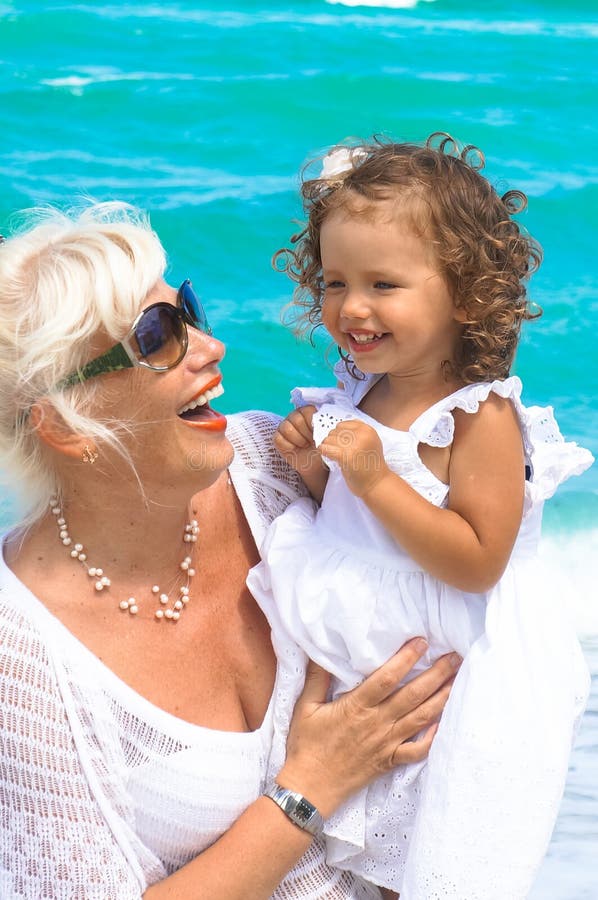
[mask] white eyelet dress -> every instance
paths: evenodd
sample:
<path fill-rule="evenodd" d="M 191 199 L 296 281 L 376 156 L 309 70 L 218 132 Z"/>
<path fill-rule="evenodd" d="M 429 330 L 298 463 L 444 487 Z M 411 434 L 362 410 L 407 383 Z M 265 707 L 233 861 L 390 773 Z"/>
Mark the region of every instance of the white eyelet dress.
<path fill-rule="evenodd" d="M 159 709 L 126 685 L 60 623 L 8 568 L 0 555 L 0 898 L 12 900 L 139 900 L 147 888 L 184 865 L 217 840 L 261 793 L 277 772 L 282 760 L 280 750 L 271 755 L 274 723 L 288 720 L 304 679 L 305 656 L 285 635 L 273 636 L 278 658 L 276 685 L 262 726 L 253 733 L 231 733 L 195 726 Z M 228 432 L 237 452 L 230 474 L 258 544 L 263 538 L 267 526 L 302 490 L 299 480 L 272 449 L 272 435 L 279 419 L 263 412 L 230 416 Z M 380 900 L 380 891 L 352 874 L 327 867 L 322 842 L 316 840 L 272 895 L 279 900 Z M 251 884 L 246 885 L 246 897 L 252 898 Z"/>
<path fill-rule="evenodd" d="M 529 470 L 522 524 L 509 565 L 497 586 L 484 595 L 468 594 L 436 580 L 415 563 L 347 487 L 339 467 L 333 462 L 320 510 L 308 497 L 295 501 L 271 526 L 261 551 L 262 562 L 249 573 L 248 585 L 277 631 L 287 631 L 312 658 L 333 674 L 334 695 L 350 689 L 390 657 L 409 637 L 426 635 L 431 648 L 413 674 L 444 653 L 455 650 L 465 657 L 427 762 L 403 767 L 377 781 L 326 822 L 327 861 L 400 892 L 401 900 L 524 900 L 550 839 L 564 786 L 573 735 L 587 696 L 589 676 L 566 612 L 566 591 L 550 582 L 536 558 L 543 503 L 567 477 L 583 472 L 593 460 L 587 451 L 563 440 L 550 409 L 522 406 L 519 378 L 465 386 L 424 412 L 406 433 L 384 427 L 357 407 L 376 378 L 352 379 L 341 366 L 335 371 L 346 389 L 298 389 L 291 395 L 296 405 L 315 404 L 314 439 L 317 446 L 340 420 L 359 419 L 374 427 L 382 440 L 386 462 L 429 502 L 445 507 L 449 490 L 422 464 L 417 445 L 449 446 L 453 438 L 455 408 L 474 415 L 492 391 L 513 403 L 519 418 Z M 283 746 L 288 723 L 280 728 L 277 739 Z"/>

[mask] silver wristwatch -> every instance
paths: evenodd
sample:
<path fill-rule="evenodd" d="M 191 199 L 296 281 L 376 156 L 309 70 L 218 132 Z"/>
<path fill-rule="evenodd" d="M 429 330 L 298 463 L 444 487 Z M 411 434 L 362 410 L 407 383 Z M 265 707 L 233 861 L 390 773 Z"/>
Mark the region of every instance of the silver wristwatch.
<path fill-rule="evenodd" d="M 273 800 L 282 810 L 292 822 L 300 828 L 315 836 L 321 833 L 323 826 L 323 819 L 316 807 L 312 804 L 301 794 L 284 788 L 274 782 L 263 794 Z"/>

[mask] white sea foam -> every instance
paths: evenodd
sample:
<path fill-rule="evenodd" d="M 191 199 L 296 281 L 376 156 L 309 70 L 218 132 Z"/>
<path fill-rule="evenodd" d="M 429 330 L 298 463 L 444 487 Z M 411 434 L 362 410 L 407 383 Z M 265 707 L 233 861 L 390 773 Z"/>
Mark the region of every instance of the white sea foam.
<path fill-rule="evenodd" d="M 433 32 L 492 33 L 517 36 L 553 36 L 572 39 L 598 37 L 598 26 L 595 21 L 550 21 L 543 19 L 524 19 L 440 18 L 436 19 L 411 16 L 402 18 L 385 10 L 406 10 L 433 2 L 433 0 L 364 0 L 358 4 L 355 0 L 326 0 L 326 4 L 355 8 L 381 9 L 379 13 L 374 12 L 304 13 L 290 8 L 274 10 L 262 9 L 251 12 L 187 9 L 175 5 L 131 4 L 114 5 L 106 4 L 78 4 L 72 7 L 73 11 L 99 16 L 105 19 L 123 19 L 140 20 L 157 18 L 163 21 L 194 23 L 221 29 L 245 29 L 255 26 L 271 24 L 332 27 L 351 25 L 373 29 L 395 27 Z"/>
<path fill-rule="evenodd" d="M 570 606 L 571 616 L 577 631 L 582 639 L 590 641 L 598 639 L 598 527 L 570 532 L 559 532 L 544 534 L 540 547 L 540 556 L 548 572 L 548 578 L 561 580 Z"/>
<path fill-rule="evenodd" d="M 417 6 L 419 2 L 435 2 L 435 0 L 324 0 L 331 5 L 341 5 L 349 7 L 369 7 L 392 8 L 400 9 L 413 8 Z"/>
<path fill-rule="evenodd" d="M 45 86 L 55 88 L 66 88 L 76 93 L 81 93 L 82 89 L 94 85 L 127 82 L 162 82 L 166 83 L 175 82 L 233 82 L 289 80 L 291 76 L 287 73 L 270 72 L 264 73 L 247 73 L 220 75 L 209 75 L 190 73 L 182 73 L 147 71 L 139 71 L 127 72 L 115 69 L 110 69 L 98 67 L 77 67 L 76 74 L 67 74 L 58 77 L 41 79 L 39 83 Z M 302 74 L 309 76 L 317 73 L 307 72 Z M 63 71 L 68 72 L 70 67 L 65 67 Z"/>

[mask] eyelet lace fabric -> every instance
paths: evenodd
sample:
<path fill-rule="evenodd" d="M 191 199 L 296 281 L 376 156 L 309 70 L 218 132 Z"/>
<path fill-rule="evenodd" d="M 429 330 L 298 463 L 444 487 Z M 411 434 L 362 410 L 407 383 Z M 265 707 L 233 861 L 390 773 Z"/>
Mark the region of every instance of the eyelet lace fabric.
<path fill-rule="evenodd" d="M 403 767 L 378 780 L 338 811 L 325 825 L 327 859 L 332 864 L 401 893 L 401 900 L 524 900 L 549 841 L 564 785 L 571 744 L 590 685 L 587 670 L 567 613 L 567 587 L 545 573 L 537 558 L 543 503 L 567 477 L 583 472 L 593 461 L 589 452 L 563 440 L 551 410 L 523 406 L 519 378 L 466 386 L 433 405 L 403 433 L 379 424 L 358 407 L 376 377 L 354 380 L 340 364 L 335 371 L 345 388 L 296 388 L 291 395 L 296 406 L 314 404 L 314 443 L 318 445 L 339 421 L 358 419 L 377 429 L 388 465 L 433 505 L 446 506 L 449 489 L 422 463 L 418 446 L 448 447 L 453 442 L 455 409 L 474 415 L 492 393 L 510 401 L 518 414 L 528 470 L 522 523 L 509 565 L 499 583 L 485 594 L 467 594 L 436 580 L 415 563 L 347 487 L 337 464 L 329 461 L 330 474 L 320 510 L 307 497 L 294 501 L 269 529 L 261 550 L 263 562 L 250 572 L 248 584 L 278 633 L 292 635 L 304 652 L 333 674 L 333 695 L 350 690 L 413 636 L 426 635 L 430 650 L 412 674 L 416 674 L 442 654 L 456 649 L 464 658 L 427 763 Z M 278 717 L 274 746 L 283 749 L 289 722 Z"/>
<path fill-rule="evenodd" d="M 268 717 L 257 733 L 233 734 L 193 726 L 158 709 L 122 682 L 55 619 L 0 560 L 0 897 L 11 900 L 139 900 L 148 887 L 173 872 L 215 841 L 260 793 L 279 768 L 285 748 L 272 749 L 274 723 L 288 718 L 304 680 L 305 655 L 290 639 L 277 636 L 278 674 Z M 306 491 L 298 478 L 272 448 L 272 435 L 279 419 L 264 412 L 231 416 L 229 434 L 237 452 L 230 474 L 259 545 L 271 520 Z M 323 845 L 315 841 L 272 896 L 281 900 L 379 900 L 379 891 L 352 874 L 325 865 Z"/>

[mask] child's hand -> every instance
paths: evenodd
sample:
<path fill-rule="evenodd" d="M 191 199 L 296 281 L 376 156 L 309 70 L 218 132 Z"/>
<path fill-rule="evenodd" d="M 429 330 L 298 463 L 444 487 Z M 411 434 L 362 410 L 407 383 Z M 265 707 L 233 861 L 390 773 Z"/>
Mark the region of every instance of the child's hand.
<path fill-rule="evenodd" d="M 311 405 L 299 408 L 290 413 L 280 424 L 274 438 L 274 445 L 278 451 L 289 464 L 293 468 L 301 474 L 315 464 L 320 464 L 320 458 L 313 441 L 313 427 L 312 423 L 313 415 L 316 410 L 315 406 Z"/>
<path fill-rule="evenodd" d="M 342 421 L 330 432 L 319 448 L 321 454 L 338 463 L 350 490 L 359 497 L 365 495 L 389 470 L 384 460 L 382 443 L 375 429 L 359 420 Z"/>

